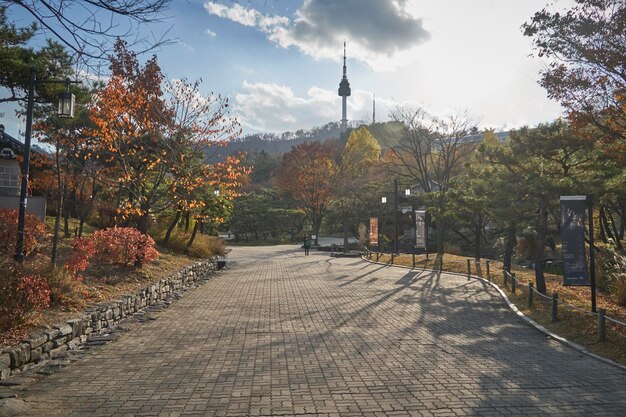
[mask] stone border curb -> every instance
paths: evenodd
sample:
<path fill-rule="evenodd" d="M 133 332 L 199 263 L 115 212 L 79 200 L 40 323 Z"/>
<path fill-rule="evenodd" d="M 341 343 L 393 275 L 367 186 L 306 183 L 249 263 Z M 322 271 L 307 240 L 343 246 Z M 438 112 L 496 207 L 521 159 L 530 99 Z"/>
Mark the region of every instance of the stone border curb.
<path fill-rule="evenodd" d="M 565 345 L 583 354 L 590 356 L 607 364 L 618 368 L 626 372 L 626 366 L 620 364 L 609 359 L 589 351 L 583 346 L 568 340 L 556 334 L 533 320 L 521 312 L 498 285 L 488 280 L 471 274 L 470 278 L 478 280 L 491 286 L 496 289 L 508 306 L 524 323 L 542 333 L 564 345 Z M 418 268 L 407 267 L 409 266 L 388 264 L 374 261 L 368 259 L 363 255 L 361 259 L 367 262 L 374 264 L 413 270 Z M 446 274 L 467 277 L 467 274 L 455 272 L 441 271 Z M 424 271 L 439 272 L 431 269 L 418 269 Z"/>
<path fill-rule="evenodd" d="M 179 290 L 190 287 L 199 281 L 206 279 L 211 274 L 220 269 L 214 258 L 206 261 L 196 262 L 130 295 L 124 295 L 119 298 L 84 311 L 83 316 L 54 325 L 42 333 L 31 335 L 19 344 L 0 351 L 0 382 L 27 368 L 32 364 L 36 364 L 44 360 L 53 359 L 63 355 L 66 351 L 75 349 L 87 340 L 88 336 L 102 333 L 118 324 L 121 320 L 141 311 L 169 297 Z"/>

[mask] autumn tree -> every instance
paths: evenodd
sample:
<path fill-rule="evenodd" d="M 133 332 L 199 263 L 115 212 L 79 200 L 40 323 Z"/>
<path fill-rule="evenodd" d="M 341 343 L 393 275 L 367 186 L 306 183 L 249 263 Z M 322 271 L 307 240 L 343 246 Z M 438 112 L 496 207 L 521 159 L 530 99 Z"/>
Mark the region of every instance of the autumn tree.
<path fill-rule="evenodd" d="M 422 190 L 437 228 L 437 257 L 435 261 L 437 265 L 442 262 L 444 251 L 444 236 L 452 214 L 448 207 L 448 199 L 453 179 L 461 173 L 464 162 L 468 159 L 473 147 L 462 140 L 477 123 L 467 112 L 449 116 L 443 119 L 430 115 L 422 109 L 412 109 L 398 107 L 391 116 L 403 125 L 399 145 L 387 152 L 383 162 L 391 173 L 411 181 Z"/>
<path fill-rule="evenodd" d="M 341 159 L 338 164 L 338 172 L 335 190 L 336 197 L 332 206 L 336 207 L 342 223 L 344 239 L 344 251 L 348 250 L 348 238 L 352 226 L 356 228 L 362 219 L 357 216 L 360 212 L 359 207 L 363 206 L 367 196 L 365 188 L 369 180 L 368 171 L 379 158 L 381 149 L 376 139 L 364 127 L 351 131 L 346 144 L 341 155 Z"/>
<path fill-rule="evenodd" d="M 554 11 L 549 6 L 534 14 L 530 22 L 523 25 L 524 35 L 532 37 L 537 55 L 546 58 L 550 61 L 549 65 L 541 74 L 541 85 L 546 88 L 549 97 L 559 101 L 567 110 L 575 127 L 580 128 L 588 124 L 595 126 L 600 134 L 591 136 L 607 154 L 626 163 L 626 60 L 626 3 L 622 0 L 575 0 L 573 5 L 564 12 Z"/>
<path fill-rule="evenodd" d="M 96 144 L 102 163 L 110 169 L 108 175 L 102 177 L 109 189 L 114 192 L 120 214 L 127 219 L 135 217 L 138 228 L 143 234 L 147 233 L 149 216 L 168 208 L 171 202 L 167 196 L 171 194 L 173 184 L 168 174 L 171 166 L 179 156 L 178 151 L 172 144 L 167 134 L 172 124 L 172 111 L 167 106 L 162 89 L 163 76 L 154 56 L 141 67 L 135 54 L 128 50 L 125 42 L 119 41 L 116 45 L 116 54 L 111 57 L 111 77 L 104 88 L 97 95 L 90 108 L 90 119 L 95 127 L 91 135 L 100 139 Z"/>
<path fill-rule="evenodd" d="M 313 227 L 313 232 L 316 236 L 316 244 L 322 222 L 334 195 L 338 170 L 338 166 L 334 157 L 334 151 L 328 143 L 316 142 L 306 142 L 295 147 L 283 156 L 283 160 L 277 176 L 277 185 L 282 191 L 291 196 L 296 203 L 306 214 Z"/>
<path fill-rule="evenodd" d="M 183 217 L 187 220 L 192 215 L 196 221 L 193 229 L 203 229 L 206 222 L 222 223 L 230 211 L 230 202 L 237 195 L 243 176 L 249 173 L 249 169 L 243 166 L 241 155 L 233 155 L 222 158 L 216 158 L 216 152 L 230 141 L 235 139 L 241 130 L 236 119 L 229 117 L 229 104 L 227 99 L 218 95 L 210 94 L 205 96 L 199 92 L 201 81 L 190 82 L 184 79 L 168 81 L 166 89 L 169 96 L 168 107 L 172 109 L 173 121 L 171 130 L 168 134 L 173 145 L 178 150 L 175 154 L 177 158 L 171 166 L 172 195 L 174 216 L 163 239 L 166 244 L 174 228 Z M 208 160 L 218 160 L 211 164 Z M 192 238 L 196 235 L 192 230 Z"/>

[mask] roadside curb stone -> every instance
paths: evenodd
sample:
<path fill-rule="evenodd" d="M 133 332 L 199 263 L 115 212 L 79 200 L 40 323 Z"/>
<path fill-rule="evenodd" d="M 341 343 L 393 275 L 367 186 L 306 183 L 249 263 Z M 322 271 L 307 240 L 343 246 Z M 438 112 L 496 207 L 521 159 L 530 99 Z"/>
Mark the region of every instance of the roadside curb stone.
<path fill-rule="evenodd" d="M 217 270 L 217 265 L 214 259 L 198 262 L 173 273 L 168 277 L 141 289 L 131 295 L 126 295 L 119 299 L 105 303 L 87 310 L 83 316 L 68 320 L 63 323 L 54 324 L 51 328 L 22 340 L 20 344 L 6 348 L 0 352 L 0 381 L 4 381 L 25 369 L 30 365 L 46 360 L 62 357 L 68 350 L 74 350 L 87 340 L 88 336 L 94 333 L 99 334 L 108 331 L 115 326 L 122 320 L 164 300 L 173 296 L 175 292 L 192 286 Z"/>

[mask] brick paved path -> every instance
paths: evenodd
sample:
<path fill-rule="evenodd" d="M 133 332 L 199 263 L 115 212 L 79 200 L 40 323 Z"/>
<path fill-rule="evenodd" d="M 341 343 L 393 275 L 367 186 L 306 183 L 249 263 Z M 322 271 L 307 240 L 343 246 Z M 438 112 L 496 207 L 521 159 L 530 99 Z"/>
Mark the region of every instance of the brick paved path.
<path fill-rule="evenodd" d="M 34 415 L 109 416 L 247 415 L 358 416 L 497 416 L 501 415 L 626 416 L 626 372 L 557 344 L 515 318 L 491 288 L 459 276 L 436 275 L 368 264 L 358 259 L 338 259 L 313 251 L 308 258 L 290 246 L 234 250 L 232 257 L 240 264 L 191 292 L 153 320 L 137 326 L 117 340 L 31 387 L 25 395 Z"/>

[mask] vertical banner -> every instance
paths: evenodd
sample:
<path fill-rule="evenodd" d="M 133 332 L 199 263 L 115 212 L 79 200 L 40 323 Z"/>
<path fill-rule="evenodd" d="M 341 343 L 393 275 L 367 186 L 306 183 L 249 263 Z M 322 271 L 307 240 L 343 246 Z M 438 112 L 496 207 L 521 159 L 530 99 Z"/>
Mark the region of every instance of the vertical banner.
<path fill-rule="evenodd" d="M 426 249 L 426 226 L 425 228 L 426 220 L 426 210 L 415 210 L 415 248 L 421 248 Z"/>
<path fill-rule="evenodd" d="M 378 246 L 378 218 L 372 217 L 374 218 L 370 218 L 370 226 L 369 237 L 370 245 L 373 246 Z"/>
<path fill-rule="evenodd" d="M 586 286 L 590 285 L 585 249 L 585 220 L 586 196 L 560 196 L 561 218 L 562 249 L 563 255 L 563 285 L 569 285 Z"/>

